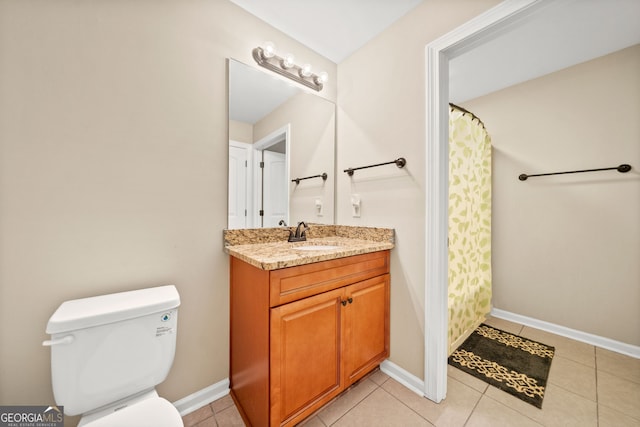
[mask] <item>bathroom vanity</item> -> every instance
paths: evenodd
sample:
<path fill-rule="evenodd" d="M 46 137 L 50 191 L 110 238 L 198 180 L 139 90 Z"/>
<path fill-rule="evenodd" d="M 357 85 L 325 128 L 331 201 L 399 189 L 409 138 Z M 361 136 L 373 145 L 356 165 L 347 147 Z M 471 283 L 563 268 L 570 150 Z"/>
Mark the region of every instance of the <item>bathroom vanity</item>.
<path fill-rule="evenodd" d="M 230 255 L 230 332 L 230 370 L 231 394 L 246 423 L 253 426 L 281 426 L 295 425 L 316 411 L 380 364 L 389 354 L 390 250 L 394 243 L 387 241 L 371 241 L 334 235 L 298 243 L 274 242 L 226 247 Z"/>

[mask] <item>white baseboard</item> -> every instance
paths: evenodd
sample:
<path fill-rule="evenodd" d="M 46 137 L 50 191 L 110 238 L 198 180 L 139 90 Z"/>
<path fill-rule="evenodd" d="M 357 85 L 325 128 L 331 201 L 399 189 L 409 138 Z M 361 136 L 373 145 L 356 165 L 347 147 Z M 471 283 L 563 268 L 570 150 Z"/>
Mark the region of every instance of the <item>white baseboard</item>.
<path fill-rule="evenodd" d="M 423 397 L 425 388 L 424 381 L 398 366 L 389 360 L 385 360 L 380 365 L 380 370 L 415 393 Z"/>
<path fill-rule="evenodd" d="M 173 403 L 182 417 L 199 409 L 212 402 L 228 394 L 230 383 L 228 377 L 226 379 L 207 387 Z M 379 365 L 381 370 L 392 378 L 422 397 L 424 396 L 424 382 L 420 379 L 392 362 L 386 360 Z"/>
<path fill-rule="evenodd" d="M 199 409 L 212 402 L 230 393 L 229 390 L 230 382 L 228 378 L 225 379 L 183 398 L 173 403 L 173 404 L 178 410 L 181 416 L 184 416 Z"/>
<path fill-rule="evenodd" d="M 640 359 L 640 346 L 636 346 L 607 338 L 576 330 L 547 322 L 498 309 L 492 308 L 491 315 L 495 317 L 529 326 L 589 344 Z"/>

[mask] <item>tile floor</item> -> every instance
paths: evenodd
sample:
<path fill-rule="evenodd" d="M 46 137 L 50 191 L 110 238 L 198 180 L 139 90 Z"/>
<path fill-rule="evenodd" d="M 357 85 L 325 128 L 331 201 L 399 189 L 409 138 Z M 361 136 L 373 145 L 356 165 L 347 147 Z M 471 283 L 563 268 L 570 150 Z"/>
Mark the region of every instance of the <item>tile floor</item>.
<path fill-rule="evenodd" d="M 551 368 L 542 409 L 535 408 L 449 365 L 447 398 L 439 405 L 420 397 L 380 371 L 376 371 L 351 388 L 303 423 L 305 427 L 344 426 L 463 426 L 467 427 L 484 426 L 492 427 L 501 426 L 590 426 L 607 427 L 640 426 L 640 360 L 549 333 L 496 318 L 489 318 L 486 323 L 496 327 L 555 347 L 556 351 Z M 244 425 L 231 397 L 228 395 L 182 418 L 186 427 L 240 426 Z"/>

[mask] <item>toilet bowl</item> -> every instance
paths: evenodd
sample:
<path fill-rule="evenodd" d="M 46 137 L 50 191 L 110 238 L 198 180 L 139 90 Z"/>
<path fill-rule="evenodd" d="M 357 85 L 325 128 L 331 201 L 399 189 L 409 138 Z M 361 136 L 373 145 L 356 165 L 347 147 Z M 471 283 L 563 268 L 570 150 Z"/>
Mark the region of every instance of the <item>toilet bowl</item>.
<path fill-rule="evenodd" d="M 168 401 L 163 398 L 159 397 L 155 390 L 151 391 L 138 398 L 134 398 L 121 401 L 116 405 L 110 405 L 109 407 L 83 416 L 78 427 L 167 427 L 183 426 L 182 420 L 180 415 L 174 406 Z"/>
<path fill-rule="evenodd" d="M 166 379 L 174 359 L 176 343 L 178 307 L 180 303 L 179 294 L 174 286 L 157 287 L 75 300 L 64 302 L 49 319 L 46 331 L 52 338 L 42 344 L 51 347 L 51 362 L 53 390 L 56 404 L 63 407 L 66 415 L 83 414 L 78 427 L 170 427 L 183 426 L 179 412 L 172 404 L 158 395 L 154 388 Z"/>

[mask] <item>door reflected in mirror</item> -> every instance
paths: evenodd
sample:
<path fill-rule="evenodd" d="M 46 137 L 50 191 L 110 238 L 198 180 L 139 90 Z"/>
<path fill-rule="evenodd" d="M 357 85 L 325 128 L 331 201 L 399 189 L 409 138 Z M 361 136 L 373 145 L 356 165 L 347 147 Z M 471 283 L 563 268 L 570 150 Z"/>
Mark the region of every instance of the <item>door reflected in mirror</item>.
<path fill-rule="evenodd" d="M 229 148 L 228 229 L 271 227 L 303 221 L 327 224 L 334 224 L 334 190 L 335 104 L 294 84 L 230 59 L 229 64 Z M 300 179 L 327 173 L 327 179 L 318 178 Z"/>

